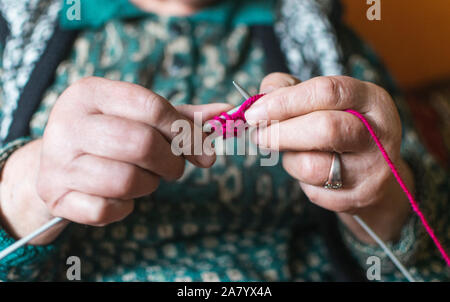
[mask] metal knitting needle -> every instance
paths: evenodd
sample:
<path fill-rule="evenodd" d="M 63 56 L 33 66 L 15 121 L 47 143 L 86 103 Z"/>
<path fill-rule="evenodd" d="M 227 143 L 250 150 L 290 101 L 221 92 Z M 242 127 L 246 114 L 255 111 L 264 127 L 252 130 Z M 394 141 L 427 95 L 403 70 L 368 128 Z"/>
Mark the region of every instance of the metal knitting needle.
<path fill-rule="evenodd" d="M 388 247 L 384 241 L 380 238 L 378 236 L 359 216 L 355 215 L 353 215 L 353 217 L 357 222 L 370 236 L 383 250 L 390 259 L 399 270 L 409 282 L 416 282 L 416 281 L 411 275 L 408 271 L 394 254 Z"/>
<path fill-rule="evenodd" d="M 239 85 L 236 81 L 232 81 L 233 84 L 238 91 L 244 98 L 246 100 L 250 98 L 251 96 L 248 92 Z M 213 127 L 210 123 L 206 123 L 203 127 L 203 131 L 208 133 L 212 131 L 212 127 Z M 239 110 L 240 106 L 240 105 L 236 107 L 226 112 L 230 115 L 232 114 Z"/>
<path fill-rule="evenodd" d="M 63 221 L 65 219 L 58 217 L 56 217 L 36 230 L 34 231 L 30 234 L 17 241 L 16 242 L 0 252 L 0 260 L 1 260 L 18 249 L 25 245 L 30 241 L 41 234 Z"/>
<path fill-rule="evenodd" d="M 244 89 L 235 81 L 232 82 L 235 87 L 239 92 L 246 100 L 250 98 L 252 96 Z"/>

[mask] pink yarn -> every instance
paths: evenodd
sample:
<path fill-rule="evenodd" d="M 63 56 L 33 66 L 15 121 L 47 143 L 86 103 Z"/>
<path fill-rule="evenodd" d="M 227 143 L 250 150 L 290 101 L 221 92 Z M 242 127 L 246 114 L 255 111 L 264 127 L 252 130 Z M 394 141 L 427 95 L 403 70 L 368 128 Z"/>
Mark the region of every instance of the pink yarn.
<path fill-rule="evenodd" d="M 417 202 L 409 190 L 401 177 L 398 172 L 396 167 L 389 157 L 382 144 L 369 123 L 364 116 L 362 116 L 359 112 L 349 109 L 345 111 L 354 115 L 360 119 L 364 124 L 371 135 L 382 154 L 385 160 L 389 166 L 394 176 L 408 198 L 413 209 L 420 219 L 427 232 L 440 252 L 447 264 L 447 266 L 450 266 L 450 261 L 449 257 L 436 236 L 434 231 L 428 223 L 425 217 L 421 211 Z"/>
<path fill-rule="evenodd" d="M 231 114 L 231 115 L 225 112 L 220 114 L 219 116 L 214 117 L 214 120 L 220 122 L 222 129 L 222 133 L 224 138 L 232 137 L 240 135 L 240 130 L 245 130 L 246 128 L 245 126 L 244 129 L 241 128 L 239 123 L 246 124 L 245 114 L 246 110 L 265 94 L 258 94 L 247 99 L 244 103 L 243 102 L 237 111 Z M 211 122 L 211 124 L 213 131 L 217 131 L 215 123 Z M 227 123 L 227 121 L 234 121 L 234 123 Z"/>
<path fill-rule="evenodd" d="M 408 198 L 413 209 L 420 219 L 423 225 L 444 259 L 448 267 L 450 267 L 450 259 L 425 217 L 421 211 L 417 202 L 407 187 L 405 183 L 399 174 L 396 167 L 388 155 L 372 127 L 365 117 L 358 112 L 351 109 L 345 110 L 345 111 L 358 117 L 366 127 L 382 154 L 385 160 L 389 166 L 394 176 Z M 246 122 L 245 115 L 246 110 L 265 94 L 258 94 L 246 100 L 235 113 L 231 114 L 223 113 L 220 115 L 215 117 L 214 120 L 221 122 L 223 137 L 226 138 L 236 136 L 240 134 L 235 124 L 232 130 L 227 121 L 239 121 Z M 214 124 L 212 129 L 216 130 Z"/>

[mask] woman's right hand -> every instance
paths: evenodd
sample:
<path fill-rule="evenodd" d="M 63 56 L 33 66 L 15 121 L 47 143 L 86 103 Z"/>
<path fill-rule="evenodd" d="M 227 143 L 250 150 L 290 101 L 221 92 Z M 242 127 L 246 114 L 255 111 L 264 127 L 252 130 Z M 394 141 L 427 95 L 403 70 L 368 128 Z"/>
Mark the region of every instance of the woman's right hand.
<path fill-rule="evenodd" d="M 195 105 L 178 110 L 162 97 L 138 85 L 99 78 L 86 78 L 72 85 L 60 96 L 51 113 L 42 140 L 33 141 L 13 153 L 6 163 L 2 173 L 0 208 L 0 221 L 13 236 L 20 238 L 56 216 L 82 224 L 101 226 L 124 219 L 134 209 L 134 199 L 155 192 L 161 177 L 167 180 L 174 180 L 182 176 L 186 160 L 202 168 L 210 167 L 215 161 L 215 154 L 209 150 L 201 155 L 176 156 L 172 153 L 170 141 L 177 134 L 171 131 L 171 124 L 177 120 L 187 120 L 190 124 L 193 132 L 195 126 L 187 116 Z M 32 241 L 31 244 L 46 244 L 54 240 L 64 227 L 64 223 Z M 216 106 L 216 110 L 204 106 L 199 110 L 221 112 L 224 106 Z"/>

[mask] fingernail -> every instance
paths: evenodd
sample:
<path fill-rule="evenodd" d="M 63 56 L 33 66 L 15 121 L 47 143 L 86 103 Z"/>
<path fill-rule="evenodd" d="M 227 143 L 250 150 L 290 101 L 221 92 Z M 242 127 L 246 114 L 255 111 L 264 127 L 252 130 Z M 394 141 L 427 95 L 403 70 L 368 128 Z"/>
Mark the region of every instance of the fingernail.
<path fill-rule="evenodd" d="M 257 125 L 260 121 L 264 121 L 268 120 L 268 116 L 267 112 L 266 107 L 267 106 L 259 104 L 255 104 L 249 108 L 245 113 L 245 117 L 247 121 L 250 125 Z"/>

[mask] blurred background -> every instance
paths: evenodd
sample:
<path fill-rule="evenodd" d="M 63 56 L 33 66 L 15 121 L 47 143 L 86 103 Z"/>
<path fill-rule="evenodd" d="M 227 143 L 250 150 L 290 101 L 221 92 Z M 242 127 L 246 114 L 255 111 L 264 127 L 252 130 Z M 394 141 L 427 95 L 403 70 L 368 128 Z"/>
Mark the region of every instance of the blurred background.
<path fill-rule="evenodd" d="M 369 21 L 366 17 L 366 12 L 369 7 L 364 0 L 341 0 L 344 6 L 345 22 L 367 41 L 378 54 L 390 71 L 397 83 L 403 90 L 417 125 L 419 132 L 430 150 L 443 165 L 450 169 L 450 22 L 450 0 L 381 0 L 381 21 Z"/>

